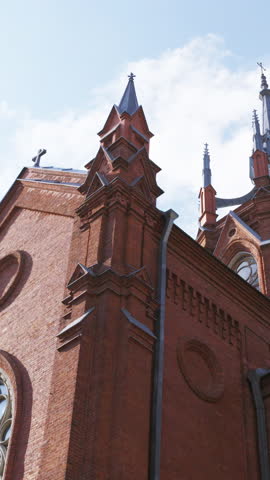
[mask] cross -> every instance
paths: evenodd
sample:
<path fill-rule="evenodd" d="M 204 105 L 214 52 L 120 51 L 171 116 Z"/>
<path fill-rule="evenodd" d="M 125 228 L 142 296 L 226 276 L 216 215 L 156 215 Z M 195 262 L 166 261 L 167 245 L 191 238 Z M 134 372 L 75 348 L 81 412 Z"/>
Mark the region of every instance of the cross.
<path fill-rule="evenodd" d="M 129 76 L 128 74 L 128 78 L 130 78 L 132 80 L 137 76 L 135 75 L 131 72 Z"/>
<path fill-rule="evenodd" d="M 47 150 L 45 149 L 39 149 L 36 156 L 33 158 L 32 159 L 33 163 L 34 161 L 34 167 L 40 167 L 40 160 L 41 156 L 47 153 Z"/>
<path fill-rule="evenodd" d="M 261 69 L 261 74 L 263 74 L 263 71 L 267 71 L 266 70 L 263 66 L 262 62 L 257 62 L 257 64 Z"/>

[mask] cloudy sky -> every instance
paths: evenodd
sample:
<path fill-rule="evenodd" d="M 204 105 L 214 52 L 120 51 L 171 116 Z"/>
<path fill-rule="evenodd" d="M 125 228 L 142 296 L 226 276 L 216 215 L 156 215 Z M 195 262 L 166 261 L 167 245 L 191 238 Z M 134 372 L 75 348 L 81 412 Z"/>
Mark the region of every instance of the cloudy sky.
<path fill-rule="evenodd" d="M 166 191 L 157 205 L 162 209 L 174 208 L 179 214 L 178 225 L 193 236 L 196 231 L 198 201 L 197 197 L 201 182 L 203 145 L 207 141 L 210 147 L 213 185 L 221 197 L 241 196 L 252 188 L 248 175 L 248 161 L 252 146 L 251 114 L 254 108 L 261 109 L 259 98 L 260 74 L 256 62 L 263 61 L 270 74 L 270 60 L 268 30 L 270 11 L 270 3 L 262 1 L 259 8 L 254 1 L 174 0 L 140 0 L 134 1 L 114 0 L 25 0 L 1 1 L 0 33 L 1 73 L 0 78 L 0 164 L 1 168 L 0 197 L 9 187 L 23 166 L 31 166 L 31 159 L 41 146 L 49 152 L 42 159 L 43 165 L 82 168 L 98 151 L 98 138 L 96 134 L 102 127 L 112 105 L 120 101 L 130 70 L 136 74 L 135 83 L 139 102 L 143 105 L 150 129 L 155 135 L 151 142 L 150 156 L 162 169 L 157 182 Z"/>

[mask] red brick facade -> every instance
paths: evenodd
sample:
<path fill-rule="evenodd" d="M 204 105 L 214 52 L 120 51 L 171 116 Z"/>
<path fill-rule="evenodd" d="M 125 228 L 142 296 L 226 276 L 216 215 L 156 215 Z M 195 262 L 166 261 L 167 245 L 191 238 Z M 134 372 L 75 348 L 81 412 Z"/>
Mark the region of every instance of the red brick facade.
<path fill-rule="evenodd" d="M 166 216 L 154 206 L 161 192 L 154 179 L 159 169 L 149 158 L 149 140 L 151 136 L 141 107 L 121 112 L 120 107 L 114 107 L 101 133 L 101 146 L 97 156 L 87 165 L 88 173 L 40 168 L 24 169 L 2 203 L 0 213 L 0 368 L 9 376 L 14 400 L 13 430 L 8 451 L 5 480 L 120 480 L 174 480 L 260 480 L 256 414 L 247 376 L 249 370 L 269 367 L 270 324 L 270 304 L 268 298 L 248 284 L 226 266 L 237 248 L 249 248 L 258 262 L 262 292 L 269 293 L 270 252 L 267 242 L 270 222 L 265 191 L 235 212 L 260 235 L 261 241 L 231 216 L 220 221 L 214 231 L 201 232 L 198 240 L 216 254 L 214 256 L 174 225 L 166 246 Z M 157 475 L 153 475 L 152 460 L 159 453 L 152 442 L 158 442 L 153 411 L 157 346 L 162 344 L 160 325 L 163 311 L 165 315 L 164 370 L 159 369 L 159 379 L 163 380 L 161 446 Z M 167 266 L 166 305 L 162 303 L 162 283 L 160 277 Z M 162 240 L 168 254 L 161 263 Z"/>

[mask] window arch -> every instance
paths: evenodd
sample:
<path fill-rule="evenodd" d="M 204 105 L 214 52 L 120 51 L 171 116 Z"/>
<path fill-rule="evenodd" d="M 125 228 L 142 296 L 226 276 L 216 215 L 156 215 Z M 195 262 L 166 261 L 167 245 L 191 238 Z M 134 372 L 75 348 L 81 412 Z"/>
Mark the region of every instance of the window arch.
<path fill-rule="evenodd" d="M 0 480 L 4 479 L 6 461 L 9 442 L 12 427 L 13 411 L 13 406 L 11 388 L 10 383 L 8 378 L 3 371 L 0 371 Z"/>
<path fill-rule="evenodd" d="M 27 423 L 23 418 L 23 381 L 25 380 L 31 393 L 31 385 L 29 377 L 23 366 L 17 358 L 5 351 L 0 350 L 0 480 L 6 480 L 10 479 L 21 478 L 23 470 L 23 464 L 18 459 L 16 453 L 20 448 L 20 456 L 24 459 L 29 432 L 31 414 Z M 22 439 L 21 430 L 22 422 L 24 422 L 24 428 L 26 425 L 26 430 Z M 30 403 L 30 413 L 32 404 Z M 32 400 L 32 396 L 29 398 Z"/>
<path fill-rule="evenodd" d="M 248 252 L 240 252 L 230 261 L 229 267 L 234 271 L 242 278 L 255 288 L 259 290 L 260 289 L 259 285 L 258 270 L 257 263 L 254 257 Z"/>

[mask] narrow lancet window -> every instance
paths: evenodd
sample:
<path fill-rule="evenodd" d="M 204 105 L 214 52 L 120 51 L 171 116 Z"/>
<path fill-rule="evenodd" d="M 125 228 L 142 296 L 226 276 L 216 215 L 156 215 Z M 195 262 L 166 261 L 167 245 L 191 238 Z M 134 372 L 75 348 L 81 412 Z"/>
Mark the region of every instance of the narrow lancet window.
<path fill-rule="evenodd" d="M 259 284 L 257 264 L 254 258 L 250 253 L 246 252 L 241 252 L 230 262 L 229 267 L 233 270 L 246 281 L 254 287 L 259 290 Z"/>
<path fill-rule="evenodd" d="M 0 480 L 4 480 L 5 468 L 8 448 L 9 442 L 12 426 L 12 398 L 8 380 L 0 370 Z"/>

